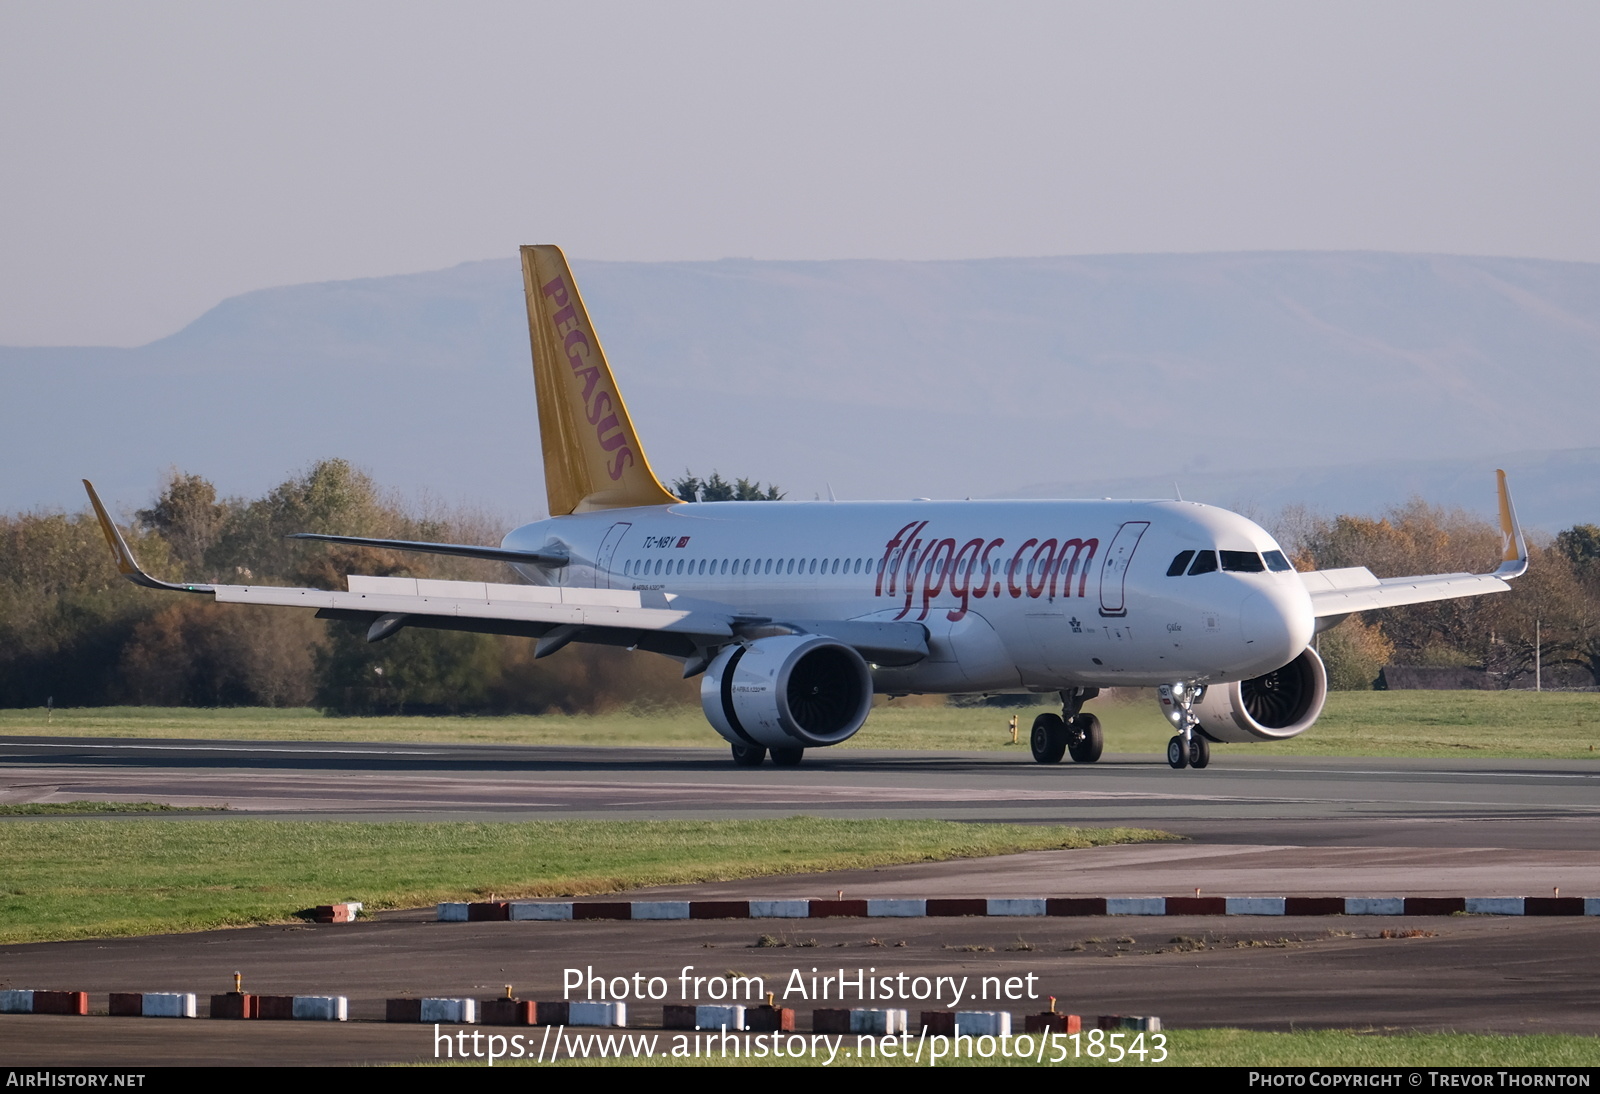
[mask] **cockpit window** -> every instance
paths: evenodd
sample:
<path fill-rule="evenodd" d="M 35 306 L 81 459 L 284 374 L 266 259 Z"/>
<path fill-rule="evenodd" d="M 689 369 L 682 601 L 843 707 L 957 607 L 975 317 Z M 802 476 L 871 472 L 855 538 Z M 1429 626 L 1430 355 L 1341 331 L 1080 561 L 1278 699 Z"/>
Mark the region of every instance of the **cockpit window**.
<path fill-rule="evenodd" d="M 1196 551 L 1191 550 L 1185 550 L 1176 556 L 1167 570 L 1167 576 L 1171 577 L 1183 574 Z"/>
<path fill-rule="evenodd" d="M 1216 551 L 1202 550 L 1196 556 L 1194 562 L 1188 571 L 1189 575 L 1203 574 L 1216 571 L 1218 567 Z"/>
<path fill-rule="evenodd" d="M 1261 556 L 1254 552 L 1220 550 L 1223 571 L 1251 573 L 1263 572 L 1265 567 Z"/>
<path fill-rule="evenodd" d="M 1268 569 L 1274 572 L 1287 572 L 1293 570 L 1293 566 L 1279 549 L 1263 553 Z"/>

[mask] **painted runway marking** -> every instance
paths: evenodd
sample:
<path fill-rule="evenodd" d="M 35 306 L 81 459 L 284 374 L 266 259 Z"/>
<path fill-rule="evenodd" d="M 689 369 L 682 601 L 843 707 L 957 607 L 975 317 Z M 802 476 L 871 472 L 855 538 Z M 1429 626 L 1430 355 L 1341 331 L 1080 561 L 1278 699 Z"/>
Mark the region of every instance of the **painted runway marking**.
<path fill-rule="evenodd" d="M 1331 771 L 1307 768 L 1302 769 L 1256 769 L 1262 773 L 1275 774 L 1312 774 L 1321 776 L 1338 775 L 1361 776 L 1389 776 L 1409 778 L 1424 776 L 1432 778 L 1443 777 L 1457 777 L 1487 779 L 1522 778 L 1533 779 L 1600 779 L 1600 774 L 1496 771 L 1490 772 L 1478 772 L 1458 770 L 1408 771 L 1367 770 L 1339 770 Z M 1244 773 L 1236 769 L 1228 774 L 1239 774 Z"/>
<path fill-rule="evenodd" d="M 251 747 L 208 745 L 185 746 L 181 745 L 123 744 L 91 744 L 83 743 L 61 744 L 26 742 L 6 742 L 4 747 L 70 749 L 115 749 L 130 750 L 228 752 L 305 755 L 379 755 L 436 756 L 448 754 L 446 750 L 305 748 L 281 747 Z"/>

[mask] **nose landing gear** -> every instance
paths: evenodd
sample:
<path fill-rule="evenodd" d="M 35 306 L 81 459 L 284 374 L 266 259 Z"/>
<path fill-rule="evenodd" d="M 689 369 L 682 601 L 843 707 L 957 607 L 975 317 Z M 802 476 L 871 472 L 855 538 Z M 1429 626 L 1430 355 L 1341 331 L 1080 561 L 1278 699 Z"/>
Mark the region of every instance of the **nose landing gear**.
<path fill-rule="evenodd" d="M 1175 769 L 1190 767 L 1202 769 L 1208 766 L 1210 758 L 1209 741 L 1197 730 L 1199 720 L 1193 709 L 1205 694 L 1205 686 L 1180 681 L 1170 685 L 1163 685 L 1158 689 L 1162 705 L 1166 708 L 1167 717 L 1179 731 L 1169 742 L 1167 752 L 1168 765 Z"/>

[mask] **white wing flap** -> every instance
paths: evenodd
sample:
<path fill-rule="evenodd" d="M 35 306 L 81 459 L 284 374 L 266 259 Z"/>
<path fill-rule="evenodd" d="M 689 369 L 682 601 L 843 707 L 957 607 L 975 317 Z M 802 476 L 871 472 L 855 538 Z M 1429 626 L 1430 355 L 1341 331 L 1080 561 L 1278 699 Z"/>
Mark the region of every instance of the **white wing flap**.
<path fill-rule="evenodd" d="M 457 617 L 689 633 L 697 635 L 726 637 L 732 634 L 730 619 L 718 613 L 687 606 L 673 608 L 670 594 L 510 585 L 403 578 L 351 577 L 346 592 L 262 586 L 211 586 L 217 601 L 391 614 Z"/>
<path fill-rule="evenodd" d="M 518 584 L 514 585 L 411 578 L 350 575 L 346 578 L 350 593 L 399 595 L 538 604 L 576 604 L 599 607 L 634 608 L 666 608 L 675 597 L 671 594 L 599 589 L 576 589 Z"/>
<path fill-rule="evenodd" d="M 1299 573 L 1300 579 L 1314 599 L 1321 593 L 1334 591 L 1375 587 L 1380 582 L 1366 566 Z"/>

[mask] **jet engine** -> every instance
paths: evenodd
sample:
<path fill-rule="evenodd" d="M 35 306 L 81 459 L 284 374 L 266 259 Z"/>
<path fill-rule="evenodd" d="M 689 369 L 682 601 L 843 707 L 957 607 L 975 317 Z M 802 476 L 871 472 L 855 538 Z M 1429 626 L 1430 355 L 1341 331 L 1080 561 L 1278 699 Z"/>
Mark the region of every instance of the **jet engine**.
<path fill-rule="evenodd" d="M 869 667 L 856 649 L 835 640 L 815 635 L 780 635 L 728 647 L 713 660 L 702 679 L 701 698 L 705 715 L 717 732 L 732 744 L 779 749 L 829 746 L 847 740 L 862 726 L 870 710 L 873 688 Z"/>
<path fill-rule="evenodd" d="M 1326 700 L 1327 678 L 1323 663 L 1315 650 L 1309 647 L 1291 662 L 1272 672 L 1239 682 L 1208 686 L 1194 710 L 1199 719 L 1199 729 L 1206 737 L 1219 742 L 1240 742 L 1290 739 L 1311 727 L 1322 711 Z"/>

